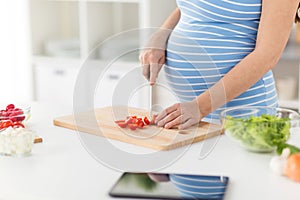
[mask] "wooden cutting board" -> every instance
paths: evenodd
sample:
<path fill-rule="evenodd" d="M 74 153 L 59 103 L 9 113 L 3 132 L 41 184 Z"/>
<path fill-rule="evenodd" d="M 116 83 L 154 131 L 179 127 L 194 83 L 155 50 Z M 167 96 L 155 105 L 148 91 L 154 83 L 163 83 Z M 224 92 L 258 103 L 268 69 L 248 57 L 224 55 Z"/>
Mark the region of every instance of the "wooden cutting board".
<path fill-rule="evenodd" d="M 199 125 L 184 130 L 172 129 L 166 129 L 155 126 L 154 125 L 146 126 L 142 129 L 137 129 L 133 131 L 128 128 L 121 128 L 117 126 L 114 121 L 124 119 L 129 115 L 136 115 L 139 117 L 148 116 L 148 112 L 144 110 L 135 108 L 131 108 L 120 106 L 115 107 L 108 107 L 96 109 L 93 111 L 60 117 L 54 119 L 54 125 L 86 133 L 102 136 L 108 138 L 157 150 L 169 150 L 193 143 L 201 141 L 208 138 L 222 134 L 223 132 L 221 125 L 212 124 L 205 122 L 200 122 Z"/>

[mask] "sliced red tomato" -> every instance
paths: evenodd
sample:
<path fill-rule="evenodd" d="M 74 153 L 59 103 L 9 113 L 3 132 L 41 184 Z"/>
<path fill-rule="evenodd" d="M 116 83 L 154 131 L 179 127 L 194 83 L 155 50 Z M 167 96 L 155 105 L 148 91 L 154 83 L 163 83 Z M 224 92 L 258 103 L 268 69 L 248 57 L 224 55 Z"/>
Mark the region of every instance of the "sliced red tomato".
<path fill-rule="evenodd" d="M 126 126 L 128 125 L 124 122 L 121 122 L 117 123 L 119 127 L 124 128 L 128 127 Z"/>
<path fill-rule="evenodd" d="M 125 121 L 126 120 L 118 120 L 114 122 L 118 125 L 118 126 L 122 128 L 126 128 L 127 124 Z"/>
<path fill-rule="evenodd" d="M 7 127 L 13 126 L 13 122 L 11 120 L 7 120 L 5 121 L 1 121 L 0 125 L 0 129 L 9 128 Z"/>
<path fill-rule="evenodd" d="M 139 126 L 136 124 L 128 124 L 128 127 L 132 130 L 137 130 L 135 129 Z"/>
<path fill-rule="evenodd" d="M 129 124 L 136 124 L 137 123 L 137 119 L 135 118 L 131 118 L 131 117 L 127 119 L 126 123 Z"/>
<path fill-rule="evenodd" d="M 143 124 L 143 119 L 141 118 L 137 118 L 136 124 L 138 124 L 142 122 Z"/>
<path fill-rule="evenodd" d="M 150 123 L 149 119 L 145 116 L 143 120 L 146 125 L 149 125 Z"/>
<path fill-rule="evenodd" d="M 144 122 L 141 121 L 137 124 L 138 128 L 143 128 L 144 126 Z"/>
<path fill-rule="evenodd" d="M 6 108 L 6 111 L 15 109 L 15 105 L 13 104 L 8 104 Z"/>
<path fill-rule="evenodd" d="M 125 122 L 125 120 L 116 120 L 115 122 L 116 124 Z"/>
<path fill-rule="evenodd" d="M 153 122 L 150 122 L 150 121 L 146 116 L 142 118 L 143 117 L 138 117 L 134 115 L 130 116 L 128 116 L 127 115 L 126 120 L 119 120 L 114 122 L 119 125 L 119 126 L 123 128 L 127 127 L 131 129 L 132 130 L 136 130 L 134 129 L 138 128 L 142 129 L 145 125 L 148 125 L 152 123 L 154 124 L 154 121 L 157 115 L 154 115 L 153 120 Z"/>
<path fill-rule="evenodd" d="M 13 125 L 14 128 L 19 128 L 20 127 L 25 128 L 25 126 L 20 122 L 14 122 Z"/>

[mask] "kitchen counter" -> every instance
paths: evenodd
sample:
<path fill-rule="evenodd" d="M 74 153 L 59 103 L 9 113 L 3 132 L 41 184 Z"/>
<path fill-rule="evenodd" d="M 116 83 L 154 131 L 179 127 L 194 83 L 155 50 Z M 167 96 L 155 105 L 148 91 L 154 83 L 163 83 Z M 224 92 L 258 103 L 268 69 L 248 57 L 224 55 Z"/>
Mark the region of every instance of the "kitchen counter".
<path fill-rule="evenodd" d="M 67 110 L 58 107 L 45 104 L 32 103 L 32 116 L 28 125 L 40 135 L 44 139 L 43 143 L 34 145 L 32 155 L 28 157 L 20 158 L 0 156 L 0 200 L 12 199 L 17 200 L 21 199 L 40 200 L 80 200 L 84 199 L 95 200 L 111 199 L 108 195 L 109 190 L 121 174 L 121 172 L 108 168 L 95 160 L 87 151 L 81 143 L 80 139 L 75 131 L 53 126 L 52 121 L 54 117 L 70 114 L 71 110 Z M 168 167 L 164 168 L 161 172 L 169 172 L 223 175 L 230 177 L 230 182 L 225 199 L 236 200 L 270 199 L 275 200 L 287 199 L 288 200 L 299 199 L 300 193 L 300 183 L 296 183 L 284 177 L 278 176 L 272 173 L 269 169 L 269 162 L 272 156 L 271 154 L 257 154 L 246 151 L 235 145 L 225 136 L 223 135 L 217 138 L 212 138 L 204 142 L 194 144 L 186 151 L 184 155 Z M 146 149 L 140 147 L 119 142 L 114 142 L 116 144 L 134 151 L 142 151 Z M 217 143 L 213 150 L 200 158 L 202 147 L 211 144 Z M 294 130 L 291 138 L 291 142 L 300 146 L 300 137 L 299 130 Z M 177 149 L 172 151 L 181 151 Z"/>

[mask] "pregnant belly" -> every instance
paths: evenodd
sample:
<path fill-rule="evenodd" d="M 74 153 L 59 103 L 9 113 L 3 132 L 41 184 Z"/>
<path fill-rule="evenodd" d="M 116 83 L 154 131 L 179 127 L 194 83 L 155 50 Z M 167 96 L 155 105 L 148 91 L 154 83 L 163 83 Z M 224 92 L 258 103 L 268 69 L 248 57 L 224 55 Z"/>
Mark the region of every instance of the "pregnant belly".
<path fill-rule="evenodd" d="M 181 101 L 189 101 L 207 90 L 217 82 L 248 54 L 242 50 L 224 49 L 219 49 L 213 52 L 212 48 L 208 49 L 196 41 L 187 37 L 183 38 L 173 33 L 168 41 L 166 55 L 166 63 L 164 67 L 167 82 L 171 88 L 176 94 Z M 245 92 L 211 114 L 212 118 L 217 118 L 220 111 L 226 107 L 249 105 L 270 106 L 277 106 L 277 95 L 272 72 L 270 70 L 266 75 Z"/>

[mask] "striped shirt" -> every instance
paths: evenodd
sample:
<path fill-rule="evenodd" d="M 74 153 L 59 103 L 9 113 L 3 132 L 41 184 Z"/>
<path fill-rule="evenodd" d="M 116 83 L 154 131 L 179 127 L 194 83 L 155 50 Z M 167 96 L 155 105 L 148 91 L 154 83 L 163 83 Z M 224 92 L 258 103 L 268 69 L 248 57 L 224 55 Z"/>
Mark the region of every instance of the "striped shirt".
<path fill-rule="evenodd" d="M 261 14 L 261 0 L 177 0 L 177 4 L 181 12 L 181 17 L 177 25 L 170 36 L 167 44 L 166 59 L 166 63 L 164 67 L 167 80 L 171 88 L 182 102 L 191 100 L 205 91 L 216 83 L 245 57 L 255 49 L 257 33 Z M 203 121 L 214 121 L 219 119 L 219 114 L 224 108 L 229 107 L 246 105 L 257 106 L 269 106 L 273 107 L 277 106 L 277 95 L 272 72 L 269 71 L 256 83 L 250 88 L 242 94 L 207 116 Z"/>

